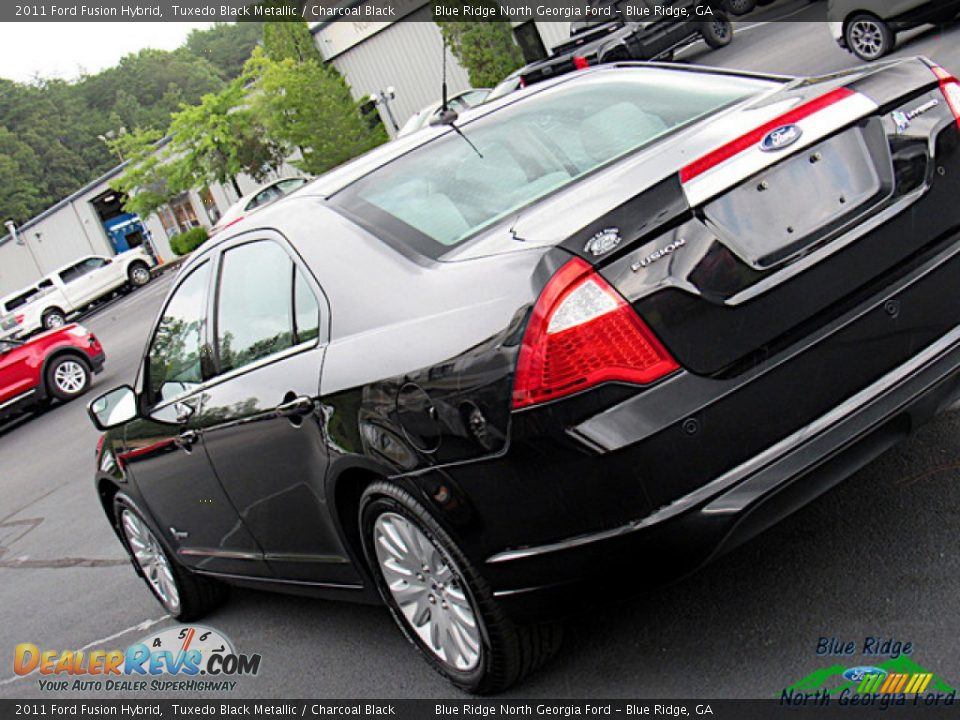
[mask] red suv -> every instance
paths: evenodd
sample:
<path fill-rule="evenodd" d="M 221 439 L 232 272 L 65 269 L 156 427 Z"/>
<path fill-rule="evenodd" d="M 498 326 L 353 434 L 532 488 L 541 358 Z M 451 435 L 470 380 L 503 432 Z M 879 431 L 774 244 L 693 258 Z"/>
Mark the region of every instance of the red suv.
<path fill-rule="evenodd" d="M 32 406 L 42 405 L 55 398 L 65 402 L 84 393 L 89 387 L 93 373 L 99 373 L 103 368 L 105 357 L 100 341 L 90 332 L 80 325 L 72 324 L 34 336 L 26 341 L 0 340 L 0 418 Z"/>

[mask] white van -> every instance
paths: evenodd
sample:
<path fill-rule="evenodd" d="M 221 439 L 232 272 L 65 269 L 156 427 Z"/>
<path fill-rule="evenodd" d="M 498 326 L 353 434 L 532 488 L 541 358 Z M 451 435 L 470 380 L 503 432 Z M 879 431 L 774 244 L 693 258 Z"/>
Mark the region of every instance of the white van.
<path fill-rule="evenodd" d="M 111 257 L 96 255 L 85 256 L 47 275 L 34 286 L 21 291 L 21 295 L 33 288 L 26 300 L 7 314 L 0 317 L 0 331 L 10 334 L 27 335 L 41 329 L 48 329 L 64 325 L 69 316 L 84 309 L 96 301 L 126 286 L 137 288 L 149 282 L 151 278 L 150 268 L 156 263 L 141 247 Z M 11 324 L 11 316 L 18 330 L 12 332 L 4 329 Z"/>

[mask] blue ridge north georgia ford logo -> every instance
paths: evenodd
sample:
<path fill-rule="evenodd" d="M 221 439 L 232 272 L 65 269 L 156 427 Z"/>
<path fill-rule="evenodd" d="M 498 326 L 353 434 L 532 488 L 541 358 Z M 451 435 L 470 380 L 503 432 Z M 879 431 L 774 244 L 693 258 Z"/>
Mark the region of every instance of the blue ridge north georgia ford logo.
<path fill-rule="evenodd" d="M 803 133 L 802 129 L 798 126 L 794 124 L 789 124 L 777 128 L 768 133 L 763 139 L 760 144 L 760 149 L 765 152 L 773 152 L 781 150 L 792 145 L 798 141 Z"/>

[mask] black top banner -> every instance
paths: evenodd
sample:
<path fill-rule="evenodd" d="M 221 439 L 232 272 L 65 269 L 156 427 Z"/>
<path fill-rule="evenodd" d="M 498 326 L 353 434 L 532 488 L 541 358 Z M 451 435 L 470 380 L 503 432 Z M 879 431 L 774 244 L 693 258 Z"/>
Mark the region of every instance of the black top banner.
<path fill-rule="evenodd" d="M 473 22 L 480 21 L 604 21 L 618 19 L 641 22 L 687 18 L 709 20 L 723 12 L 723 0 L 690 0 L 686 2 L 652 2 L 646 0 L 445 0 L 306 0 L 285 2 L 277 0 L 254 2 L 247 0 L 58 0 L 0 4 L 0 22 L 76 22 L 129 21 L 170 22 L 305 21 L 313 25 L 341 20 L 357 23 L 380 23 L 401 20 L 426 22 L 436 20 Z M 412 12 L 427 7 L 429 15 L 417 14 L 417 21 L 410 18 Z M 772 17 L 768 20 L 790 22 L 790 17 Z"/>

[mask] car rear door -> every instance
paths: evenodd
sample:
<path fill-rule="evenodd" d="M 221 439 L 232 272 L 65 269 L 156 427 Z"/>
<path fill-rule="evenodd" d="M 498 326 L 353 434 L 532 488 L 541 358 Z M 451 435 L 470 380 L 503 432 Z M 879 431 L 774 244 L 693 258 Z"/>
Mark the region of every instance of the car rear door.
<path fill-rule="evenodd" d="M 203 411 L 205 370 L 209 356 L 206 334 L 207 300 L 213 264 L 207 260 L 185 276 L 171 295 L 153 335 L 141 374 L 142 414 L 126 427 L 124 451 L 117 456 L 133 479 L 160 531 L 183 564 L 207 571 L 256 576 L 269 575 L 260 549 L 221 487 L 199 440 L 198 419 Z"/>
<path fill-rule="evenodd" d="M 105 292 L 103 275 L 97 271 L 106 266 L 109 262 L 105 257 L 90 256 L 57 273 L 63 285 L 63 292 L 69 302 L 77 309 L 91 302 Z"/>
<path fill-rule="evenodd" d="M 321 373 L 328 336 L 329 310 L 320 288 L 291 247 L 277 234 L 260 234 L 228 243 L 221 253 L 216 293 L 215 348 L 219 377 L 206 388 L 200 423 L 207 452 L 229 498 L 264 550 L 265 558 L 277 576 L 287 579 L 337 584 L 355 584 L 359 579 L 333 526 L 323 483 L 328 462 L 322 410 L 318 399 Z"/>

